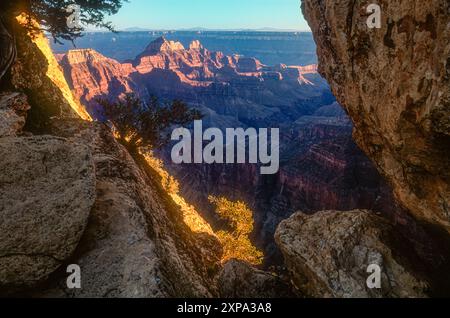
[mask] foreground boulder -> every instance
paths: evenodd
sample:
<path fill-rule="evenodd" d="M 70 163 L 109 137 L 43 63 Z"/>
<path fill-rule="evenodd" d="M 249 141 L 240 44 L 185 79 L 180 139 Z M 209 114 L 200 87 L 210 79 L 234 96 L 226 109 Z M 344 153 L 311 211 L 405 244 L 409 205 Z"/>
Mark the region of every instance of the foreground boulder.
<path fill-rule="evenodd" d="M 20 288 L 29 287 L 44 280 L 72 255 L 80 240 L 87 225 L 90 212 L 95 200 L 95 176 L 93 160 L 88 147 L 60 138 L 48 136 L 38 136 L 27 138 L 0 138 L 0 145 L 0 234 L 0 292 L 10 292 Z"/>
<path fill-rule="evenodd" d="M 294 297 L 291 287 L 279 277 L 275 275 L 255 268 L 245 262 L 237 260 L 231 260 L 225 264 L 223 269 L 219 277 L 219 281 L 218 283 L 221 297 L 228 298 L 277 298 Z"/>
<path fill-rule="evenodd" d="M 392 225 L 382 218 L 367 211 L 356 210 L 349 212 L 337 212 L 331 211 L 321 212 L 311 216 L 299 212 L 281 223 L 276 232 L 276 241 L 282 251 L 294 285 L 307 296 L 316 297 L 354 298 L 365 297 L 426 297 L 428 286 L 417 273 L 417 259 L 405 240 L 396 231 Z M 370 275 L 367 271 L 370 265 L 378 265 L 381 269 L 381 288 L 369 289 L 367 282 Z"/>
<path fill-rule="evenodd" d="M 397 199 L 417 218 L 444 228 L 450 233 L 450 34 L 449 30 L 450 16 L 450 2 L 446 0 L 435 0 L 421 1 L 419 8 L 416 1 L 403 0 L 399 1 L 383 0 L 375 1 L 381 8 L 381 29 L 371 29 L 366 25 L 369 15 L 365 9 L 373 2 L 349 0 L 303 0 L 303 9 L 318 45 L 319 71 L 328 81 L 337 99 L 347 110 L 355 125 L 354 136 L 358 144 L 377 165 L 379 169 L 392 185 Z"/>

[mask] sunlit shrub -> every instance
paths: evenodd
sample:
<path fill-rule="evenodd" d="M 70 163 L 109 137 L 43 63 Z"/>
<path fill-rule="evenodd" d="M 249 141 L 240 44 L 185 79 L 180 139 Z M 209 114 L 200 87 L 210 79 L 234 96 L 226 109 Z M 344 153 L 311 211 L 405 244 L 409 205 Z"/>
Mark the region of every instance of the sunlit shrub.
<path fill-rule="evenodd" d="M 223 219 L 227 221 L 230 229 L 228 230 L 221 230 L 216 233 L 223 246 L 224 250 L 223 263 L 231 259 L 239 259 L 255 265 L 261 264 L 263 259 L 263 253 L 256 248 L 251 242 L 249 237 L 253 230 L 254 225 L 253 214 L 251 210 L 247 207 L 245 203 L 239 201 L 235 202 L 230 201 L 223 197 L 217 198 L 219 197 L 209 196 L 209 201 L 215 205 L 216 213 Z"/>

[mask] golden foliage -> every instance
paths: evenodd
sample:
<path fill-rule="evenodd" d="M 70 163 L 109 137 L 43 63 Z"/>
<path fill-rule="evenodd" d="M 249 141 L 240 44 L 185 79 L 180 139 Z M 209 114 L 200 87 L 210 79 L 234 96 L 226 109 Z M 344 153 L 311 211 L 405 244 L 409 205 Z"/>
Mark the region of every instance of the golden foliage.
<path fill-rule="evenodd" d="M 225 262 L 231 259 L 237 259 L 245 261 L 251 264 L 258 265 L 262 263 L 263 259 L 263 253 L 256 248 L 251 242 L 249 237 L 253 230 L 254 225 L 253 214 L 251 210 L 247 207 L 245 203 L 239 201 L 235 202 L 230 201 L 223 197 L 217 198 L 219 197 L 209 196 L 209 201 L 215 205 L 217 214 L 229 223 L 231 230 L 229 231 L 222 230 L 216 233 L 223 246 L 224 250 L 224 255 L 222 261 Z"/>

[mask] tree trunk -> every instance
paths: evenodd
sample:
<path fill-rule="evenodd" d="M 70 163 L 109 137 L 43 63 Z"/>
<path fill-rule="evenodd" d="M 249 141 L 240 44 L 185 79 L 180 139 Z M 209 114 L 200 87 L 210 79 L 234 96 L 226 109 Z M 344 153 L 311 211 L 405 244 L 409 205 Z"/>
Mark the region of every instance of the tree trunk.
<path fill-rule="evenodd" d="M 16 58 L 17 51 L 16 47 L 15 40 L 13 33 L 8 30 L 7 26 L 0 15 L 0 82 L 4 76 L 8 71 L 14 62 Z"/>

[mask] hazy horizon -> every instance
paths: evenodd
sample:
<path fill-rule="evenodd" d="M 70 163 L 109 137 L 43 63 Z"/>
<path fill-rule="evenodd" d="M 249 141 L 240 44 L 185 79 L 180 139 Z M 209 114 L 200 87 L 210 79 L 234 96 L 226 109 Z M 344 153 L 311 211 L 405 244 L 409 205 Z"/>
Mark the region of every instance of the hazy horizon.
<path fill-rule="evenodd" d="M 132 27 L 133 26 L 120 29 L 116 28 L 116 32 L 194 32 L 198 31 L 203 32 L 270 32 L 281 32 L 292 33 L 296 32 L 303 33 L 313 33 L 309 30 L 285 29 L 281 29 L 266 27 L 262 28 L 250 29 L 242 28 L 244 29 L 231 29 L 233 28 L 225 29 L 213 29 L 200 27 L 196 28 L 166 29 L 162 28 L 152 28 Z M 114 33 L 110 31 L 102 29 L 87 29 L 83 32 L 92 33 L 90 32 L 103 33 Z"/>
<path fill-rule="evenodd" d="M 301 12 L 299 0 L 227 0 L 225 5 L 219 1 L 203 0 L 131 0 L 124 4 L 119 13 L 108 18 L 113 24 L 117 30 L 140 29 L 145 30 L 175 30 L 179 31 L 188 30 L 234 31 L 239 30 L 266 30 L 295 32 L 300 31 L 311 31 Z"/>

